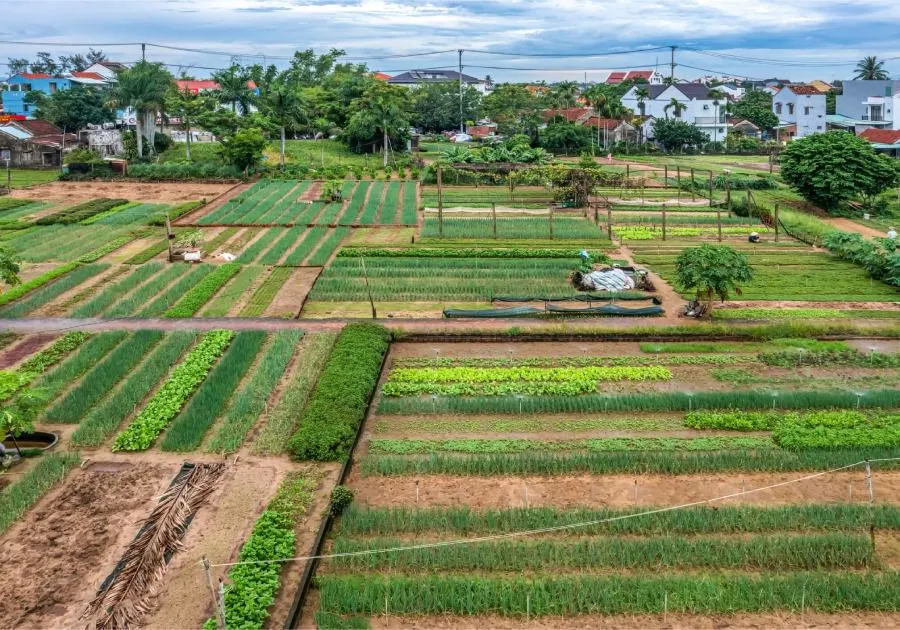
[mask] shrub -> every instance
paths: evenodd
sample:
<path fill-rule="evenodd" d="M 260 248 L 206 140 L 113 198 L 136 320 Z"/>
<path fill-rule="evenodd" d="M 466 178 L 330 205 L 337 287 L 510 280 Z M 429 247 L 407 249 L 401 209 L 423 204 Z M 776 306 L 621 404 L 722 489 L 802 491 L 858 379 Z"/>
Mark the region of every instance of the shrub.
<path fill-rule="evenodd" d="M 342 459 L 347 457 L 376 385 L 383 359 L 389 346 L 390 334 L 384 327 L 370 324 L 350 324 L 342 330 L 311 398 L 301 417 L 299 429 L 289 442 L 289 450 L 298 458 L 325 461 Z"/>
<path fill-rule="evenodd" d="M 352 502 L 354 498 L 354 492 L 346 486 L 342 485 L 337 485 L 332 491 L 330 499 L 330 512 L 332 516 L 336 517 L 341 515 L 344 511 Z"/>

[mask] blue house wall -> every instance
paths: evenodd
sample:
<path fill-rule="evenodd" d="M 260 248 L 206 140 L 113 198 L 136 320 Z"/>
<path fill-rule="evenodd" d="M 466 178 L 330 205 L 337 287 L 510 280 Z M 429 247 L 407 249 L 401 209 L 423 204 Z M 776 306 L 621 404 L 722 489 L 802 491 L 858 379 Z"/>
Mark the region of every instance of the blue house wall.
<path fill-rule="evenodd" d="M 35 106 L 26 102 L 25 97 L 29 91 L 39 91 L 48 95 L 59 90 L 67 89 L 72 86 L 70 79 L 62 77 L 35 78 L 20 74 L 8 78 L 9 89 L 0 93 L 2 100 L 4 114 L 24 115 L 32 118 Z"/>

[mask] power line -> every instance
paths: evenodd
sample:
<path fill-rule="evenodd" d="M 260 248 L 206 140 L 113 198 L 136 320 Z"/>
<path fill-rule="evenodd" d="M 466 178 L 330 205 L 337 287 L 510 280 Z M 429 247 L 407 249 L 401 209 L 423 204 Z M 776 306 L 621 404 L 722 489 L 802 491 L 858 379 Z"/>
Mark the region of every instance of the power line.
<path fill-rule="evenodd" d="M 472 49 L 465 49 L 465 53 L 507 56 L 529 58 L 586 58 L 610 56 L 624 55 L 645 52 L 651 52 L 670 48 L 670 46 L 659 46 L 655 47 L 642 48 L 620 51 L 614 51 L 591 53 L 518 53 L 499 51 L 495 51 Z"/>

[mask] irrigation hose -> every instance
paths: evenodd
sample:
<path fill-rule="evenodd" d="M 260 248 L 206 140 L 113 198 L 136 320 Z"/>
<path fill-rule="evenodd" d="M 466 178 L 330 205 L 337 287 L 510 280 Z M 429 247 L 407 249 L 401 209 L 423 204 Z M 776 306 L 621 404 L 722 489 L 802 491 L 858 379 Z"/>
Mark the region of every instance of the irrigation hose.
<path fill-rule="evenodd" d="M 752 494 L 784 486 L 802 482 L 869 463 L 893 461 L 900 461 L 900 457 L 865 460 L 790 480 L 769 485 L 702 500 L 630 514 L 590 521 L 474 538 L 452 540 L 402 547 L 396 547 L 329 554 L 278 559 L 245 561 L 211 564 L 212 567 L 227 567 L 245 564 L 262 564 L 317 560 L 434 548 L 492 541 L 574 529 L 694 507 Z"/>

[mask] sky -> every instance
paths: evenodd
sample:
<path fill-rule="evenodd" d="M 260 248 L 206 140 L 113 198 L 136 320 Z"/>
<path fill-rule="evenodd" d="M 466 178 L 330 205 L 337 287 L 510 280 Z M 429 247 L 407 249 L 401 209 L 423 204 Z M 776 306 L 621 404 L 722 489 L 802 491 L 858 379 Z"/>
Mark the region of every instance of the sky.
<path fill-rule="evenodd" d="M 245 64 L 265 61 L 284 67 L 293 50 L 311 48 L 321 53 L 333 47 L 346 50 L 348 57 L 390 74 L 421 68 L 457 68 L 457 49 L 463 49 L 464 73 L 482 78 L 488 74 L 496 81 L 602 80 L 610 69 L 655 68 L 668 75 L 671 45 L 676 47 L 676 76 L 685 80 L 715 73 L 761 79 L 775 77 L 793 81 L 851 79 L 855 61 L 868 54 L 888 59 L 886 69 L 900 80 L 900 3 L 896 0 L 791 0 L 639 0 L 628 2 L 617 0 L 289 0 L 0 0 L 0 41 L 43 42 L 41 46 L 0 42 L 0 63 L 11 57 L 33 58 L 40 49 L 59 56 L 88 50 L 75 44 L 94 44 L 114 60 L 132 63 L 141 57 L 140 41 L 185 48 L 194 52 L 148 46 L 147 58 L 199 77 L 230 64 L 233 57 Z M 382 58 L 445 50 L 442 54 Z"/>

